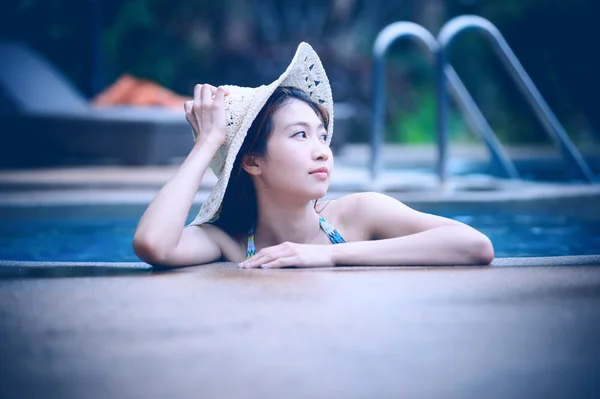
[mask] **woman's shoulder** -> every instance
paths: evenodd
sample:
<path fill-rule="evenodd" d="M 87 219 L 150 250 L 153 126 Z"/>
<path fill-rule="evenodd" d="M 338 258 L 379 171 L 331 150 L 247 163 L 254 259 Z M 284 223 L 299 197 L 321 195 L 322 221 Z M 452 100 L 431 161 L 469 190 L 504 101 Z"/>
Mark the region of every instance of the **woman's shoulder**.
<path fill-rule="evenodd" d="M 359 192 L 345 195 L 334 200 L 319 202 L 317 209 L 321 206 L 324 213 L 327 208 L 330 209 L 328 213 L 335 218 L 345 220 L 354 218 L 372 206 L 376 206 L 383 198 L 390 198 L 387 195 L 376 192 Z"/>
<path fill-rule="evenodd" d="M 376 206 L 378 201 L 382 197 L 388 197 L 384 194 L 373 192 L 359 192 L 345 195 L 334 200 L 319 202 L 316 208 L 320 215 L 338 230 L 347 241 L 356 241 L 365 239 L 365 229 L 367 228 L 369 211 L 371 206 Z"/>

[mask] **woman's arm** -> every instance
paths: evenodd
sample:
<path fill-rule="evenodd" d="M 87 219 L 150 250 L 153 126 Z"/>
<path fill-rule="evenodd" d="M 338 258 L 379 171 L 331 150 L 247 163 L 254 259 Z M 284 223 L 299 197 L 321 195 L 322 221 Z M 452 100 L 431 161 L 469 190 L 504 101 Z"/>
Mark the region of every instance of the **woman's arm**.
<path fill-rule="evenodd" d="M 336 245 L 332 248 L 335 264 L 389 265 L 458 265 L 475 264 L 482 265 L 491 263 L 494 258 L 493 246 L 488 237 L 469 226 L 451 219 L 419 212 L 386 195 L 378 193 L 360 193 L 352 196 L 347 205 L 346 213 L 354 217 L 354 222 L 363 228 L 370 240 Z"/>
<path fill-rule="evenodd" d="M 491 242 L 485 235 L 466 225 L 454 220 L 419 212 L 386 195 L 375 193 L 361 193 L 347 196 L 339 200 L 341 215 L 345 225 L 353 225 L 368 240 L 331 245 L 311 245 L 286 242 L 279 245 L 261 249 L 257 254 L 238 266 L 246 268 L 277 268 L 289 266 L 310 267 L 317 267 L 341 265 L 365 265 L 369 266 L 382 265 L 397 266 L 420 265 L 487 265 L 494 259 L 494 252 Z"/>
<path fill-rule="evenodd" d="M 334 264 L 339 265 L 488 265 L 494 258 L 494 252 L 490 241 L 486 236 L 467 227 L 446 225 L 430 229 L 422 232 L 400 237 L 371 241 L 362 241 L 333 245 L 331 249 Z"/>
<path fill-rule="evenodd" d="M 186 104 L 186 117 L 197 133 L 195 145 L 176 173 L 157 194 L 143 215 L 137 227 L 133 240 L 134 251 L 138 257 L 149 263 L 175 266 L 205 263 L 218 259 L 221 255 L 219 247 L 209 235 L 209 229 L 204 226 L 190 226 L 183 229 L 195 195 L 214 155 L 225 139 L 224 97 L 225 93 L 223 89 L 217 89 L 208 85 L 196 85 L 194 92 L 194 104 Z M 211 98 L 215 95 L 214 102 Z"/>

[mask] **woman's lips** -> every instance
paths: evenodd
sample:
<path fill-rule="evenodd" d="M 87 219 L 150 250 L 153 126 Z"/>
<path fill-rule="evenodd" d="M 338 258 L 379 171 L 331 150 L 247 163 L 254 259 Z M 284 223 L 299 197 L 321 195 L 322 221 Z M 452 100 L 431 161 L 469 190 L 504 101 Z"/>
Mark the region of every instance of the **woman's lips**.
<path fill-rule="evenodd" d="M 314 176 L 320 179 L 324 180 L 328 178 L 328 173 L 324 172 L 313 172 L 315 173 L 310 173 L 311 176 Z"/>

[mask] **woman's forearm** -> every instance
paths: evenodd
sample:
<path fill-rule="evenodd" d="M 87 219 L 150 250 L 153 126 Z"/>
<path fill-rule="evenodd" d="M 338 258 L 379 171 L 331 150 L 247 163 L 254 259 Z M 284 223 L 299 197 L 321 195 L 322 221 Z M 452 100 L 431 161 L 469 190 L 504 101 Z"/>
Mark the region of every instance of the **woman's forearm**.
<path fill-rule="evenodd" d="M 491 263 L 494 257 L 493 247 L 489 239 L 481 233 L 467 226 L 442 226 L 422 232 L 402 237 L 381 240 L 353 242 L 333 245 L 332 249 L 335 265 L 467 265 L 472 264 L 482 265 Z"/>
<path fill-rule="evenodd" d="M 180 239 L 195 195 L 198 190 L 203 177 L 207 170 L 210 161 L 219 147 L 218 143 L 205 142 L 195 146 L 175 174 L 158 193 L 152 201 L 143 215 L 136 230 L 134 238 L 134 245 L 151 246 L 155 251 L 163 252 L 176 247 Z"/>

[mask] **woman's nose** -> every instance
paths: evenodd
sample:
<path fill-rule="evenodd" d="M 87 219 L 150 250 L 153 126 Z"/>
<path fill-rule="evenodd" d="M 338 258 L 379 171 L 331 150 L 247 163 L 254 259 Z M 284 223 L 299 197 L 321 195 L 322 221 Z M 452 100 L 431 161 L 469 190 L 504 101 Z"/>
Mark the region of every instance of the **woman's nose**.
<path fill-rule="evenodd" d="M 315 144 L 315 148 L 313 154 L 314 158 L 318 160 L 323 160 L 325 161 L 329 159 L 331 152 L 330 147 L 326 144 L 320 141 L 319 140 L 319 144 Z"/>

